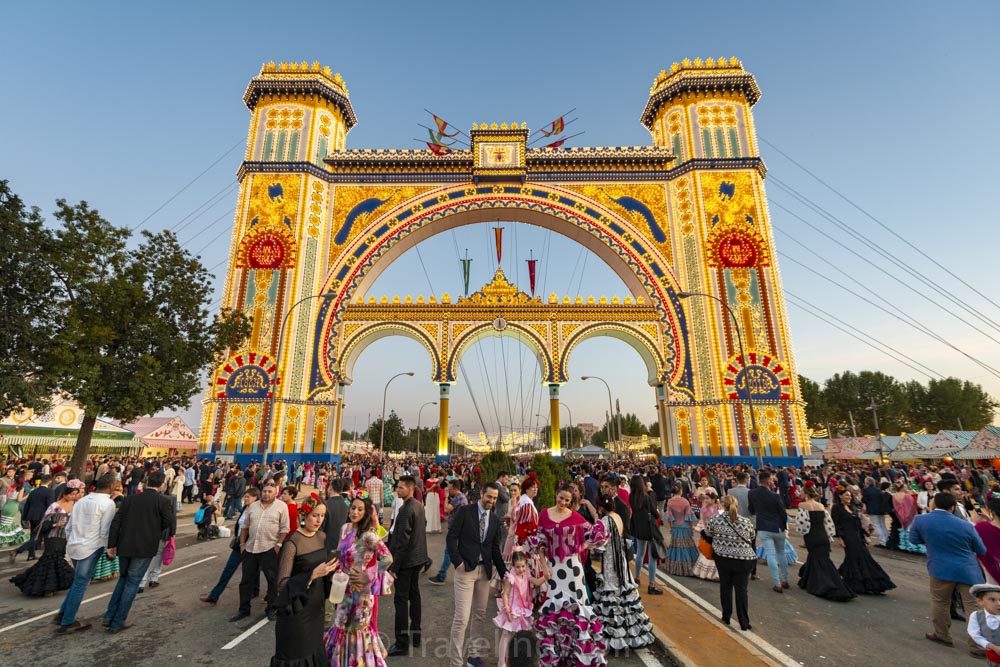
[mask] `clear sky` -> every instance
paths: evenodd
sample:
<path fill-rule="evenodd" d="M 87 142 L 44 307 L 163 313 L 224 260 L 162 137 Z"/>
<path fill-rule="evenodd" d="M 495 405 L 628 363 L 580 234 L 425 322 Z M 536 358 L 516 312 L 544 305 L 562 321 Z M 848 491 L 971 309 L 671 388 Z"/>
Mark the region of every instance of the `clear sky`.
<path fill-rule="evenodd" d="M 784 286 L 852 328 L 877 336 L 939 373 L 975 380 L 1000 397 L 1000 379 L 962 355 L 824 280 L 839 268 L 970 355 L 1000 368 L 1000 310 L 947 274 L 943 266 L 998 303 L 996 276 L 998 164 L 996 37 L 1000 32 L 1000 4 L 991 1 L 958 3 L 896 2 L 818 3 L 509 2 L 364 3 L 16 3 L 6 8 L 1 26 L 0 174 L 24 200 L 51 214 L 54 199 L 86 200 L 116 224 L 133 226 L 146 218 L 223 154 L 214 166 L 145 222 L 149 229 L 173 228 L 222 280 L 229 247 L 235 180 L 250 117 L 241 100 L 247 82 L 267 60 L 317 60 L 344 75 L 359 122 L 348 138 L 348 147 L 416 147 L 426 106 L 464 130 L 477 121 L 526 121 L 533 130 L 576 106 L 573 145 L 642 145 L 652 141 L 638 120 L 656 72 L 683 58 L 737 56 L 756 77 L 764 96 L 753 110 L 768 171 L 768 190 Z M 521 344 L 502 338 L 482 342 L 464 360 L 469 380 L 454 387 L 453 423 L 473 434 L 481 429 L 471 398 L 478 402 L 487 430 L 521 428 L 540 410 L 537 374 Z M 346 429 L 380 412 L 383 384 L 395 371 L 414 370 L 418 376 L 396 380 L 389 401 L 412 427 L 420 404 L 437 398 L 427 357 L 415 343 L 396 337 L 377 342 L 360 358 L 347 396 Z M 542 293 L 625 294 L 624 287 L 609 269 L 569 240 L 513 222 L 506 235 L 504 268 L 526 288 L 524 261 L 530 249 L 541 259 L 539 288 Z M 474 257 L 473 289 L 491 277 L 490 248 L 483 225 L 432 238 L 419 247 L 428 274 L 412 249 L 378 279 L 373 294 L 458 293 L 462 284 L 455 246 Z M 819 381 L 843 369 L 878 369 L 904 379 L 927 377 L 788 305 L 799 372 Z M 638 355 L 622 343 L 599 338 L 578 347 L 569 371 L 606 377 L 624 409 L 654 420 L 653 395 Z M 850 224 L 992 323 L 947 305 L 988 336 L 922 298 L 952 303 L 836 229 L 821 212 Z M 601 385 L 574 380 L 562 389 L 575 421 L 603 422 L 608 396 Z M 925 252 L 930 260 L 887 233 L 851 201 Z M 777 151 L 775 146 L 847 197 L 842 200 Z M 862 261 L 794 216 L 802 218 L 870 259 Z M 816 209 L 795 201 L 782 185 L 800 192 Z M 197 429 L 200 406 L 195 399 L 188 421 Z"/>

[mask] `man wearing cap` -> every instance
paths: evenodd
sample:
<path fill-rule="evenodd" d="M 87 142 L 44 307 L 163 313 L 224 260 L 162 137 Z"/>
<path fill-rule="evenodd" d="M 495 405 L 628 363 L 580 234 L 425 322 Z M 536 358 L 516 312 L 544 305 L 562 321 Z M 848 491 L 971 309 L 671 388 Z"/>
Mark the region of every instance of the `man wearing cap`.
<path fill-rule="evenodd" d="M 956 503 L 954 496 L 948 493 L 938 492 L 934 498 L 934 510 L 916 517 L 911 525 L 909 538 L 912 544 L 925 544 L 927 551 L 927 567 L 930 579 L 931 618 L 934 631 L 924 635 L 929 640 L 953 647 L 950 631 L 951 622 L 950 603 L 954 589 L 958 589 L 967 610 L 975 609 L 975 602 L 970 592 L 970 586 L 985 583 L 982 571 L 977 560 L 977 554 L 986 554 L 986 547 L 971 523 L 967 522 L 952 513 Z M 984 655 L 983 650 L 971 637 L 967 637 L 969 653 L 979 658 Z"/>

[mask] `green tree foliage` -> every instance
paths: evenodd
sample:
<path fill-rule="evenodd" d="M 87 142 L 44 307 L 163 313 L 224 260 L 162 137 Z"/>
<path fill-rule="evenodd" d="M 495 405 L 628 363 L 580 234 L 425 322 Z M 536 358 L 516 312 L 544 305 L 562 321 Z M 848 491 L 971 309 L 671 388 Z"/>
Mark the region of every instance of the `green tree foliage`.
<path fill-rule="evenodd" d="M 806 418 L 808 426 L 815 429 L 823 429 L 831 419 L 830 408 L 824 395 L 822 387 L 816 382 L 800 374 L 799 379 L 802 399 L 806 402 Z"/>
<path fill-rule="evenodd" d="M 571 427 L 562 427 L 560 430 L 560 437 L 562 449 L 567 449 L 581 447 L 584 440 L 582 430 L 578 427 L 575 426 Z M 547 444 L 550 443 L 550 426 L 546 425 L 541 428 L 539 434 L 539 441 Z"/>
<path fill-rule="evenodd" d="M 853 417 L 859 435 L 875 432 L 871 410 L 866 410 L 873 400 L 877 404 L 880 430 L 885 433 L 896 433 L 912 429 L 909 417 L 909 401 L 901 383 L 891 376 L 877 371 L 863 371 L 856 373 L 845 371 L 830 378 L 824 383 L 823 396 L 829 407 L 829 420 L 832 428 L 843 433 L 851 433 L 850 418 Z"/>
<path fill-rule="evenodd" d="M 392 409 L 385 421 L 384 442 L 382 445 L 384 451 L 396 452 L 403 451 L 405 443 L 403 423 L 400 417 L 396 413 Z M 380 444 L 382 436 L 382 418 L 380 417 L 372 422 L 366 434 L 366 439 L 373 444 L 374 448 L 378 448 Z"/>
<path fill-rule="evenodd" d="M 437 445 L 439 429 L 436 425 L 435 427 L 421 427 L 419 433 L 419 439 L 417 429 L 409 429 L 406 433 L 404 440 L 404 450 L 408 452 L 417 452 L 419 443 L 419 452 L 426 454 L 435 454 L 437 451 Z"/>
<path fill-rule="evenodd" d="M 626 413 L 621 416 L 621 430 L 623 435 L 630 436 L 650 435 L 650 429 L 633 413 Z M 606 421 L 601 427 L 591 438 L 591 443 L 597 446 L 608 448 L 608 422 Z M 612 444 L 616 443 L 618 439 L 618 422 L 617 417 L 612 417 L 610 425 Z"/>
<path fill-rule="evenodd" d="M 911 420 L 918 428 L 925 427 L 931 432 L 948 429 L 978 430 L 992 422 L 995 411 L 1000 405 L 984 391 L 980 385 L 951 377 L 943 379 L 931 379 L 926 387 L 914 382 L 907 383 L 906 388 L 910 397 L 912 413 Z"/>
<path fill-rule="evenodd" d="M 499 451 L 494 451 L 485 455 L 480 462 L 484 484 L 495 481 L 499 473 L 504 472 L 512 473 L 517 469 L 513 459 L 506 453 Z"/>
<path fill-rule="evenodd" d="M 197 258 L 182 248 L 172 232 L 144 233 L 138 246 L 129 248 L 130 230 L 113 226 L 85 202 L 72 206 L 59 199 L 55 218 L 60 222 L 49 255 L 49 266 L 58 286 L 55 302 L 59 319 L 58 333 L 47 363 L 59 379 L 59 387 L 77 401 L 85 413 L 70 466 L 78 474 L 82 474 L 97 416 L 105 415 L 127 422 L 162 410 L 186 407 L 202 387 L 201 373 L 211 364 L 220 362 L 226 350 L 241 346 L 251 327 L 242 313 L 227 311 L 210 320 L 211 276 Z"/>
<path fill-rule="evenodd" d="M 7 181 L 0 180 L 0 271 L 0 414 L 6 415 L 13 411 L 28 408 L 41 411 L 48 407 L 50 398 L 58 385 L 56 376 L 45 362 L 56 332 L 57 313 L 53 303 L 56 291 L 53 276 L 48 263 L 53 243 L 52 233 L 45 226 L 37 208 L 28 209 L 17 195 L 11 192 Z"/>
<path fill-rule="evenodd" d="M 531 468 L 535 473 L 539 482 L 539 492 L 536 498 L 536 504 L 538 508 L 552 507 L 555 502 L 555 494 L 558 484 L 562 481 L 570 479 L 570 474 L 565 462 L 554 460 L 549 454 L 539 453 L 532 458 Z"/>

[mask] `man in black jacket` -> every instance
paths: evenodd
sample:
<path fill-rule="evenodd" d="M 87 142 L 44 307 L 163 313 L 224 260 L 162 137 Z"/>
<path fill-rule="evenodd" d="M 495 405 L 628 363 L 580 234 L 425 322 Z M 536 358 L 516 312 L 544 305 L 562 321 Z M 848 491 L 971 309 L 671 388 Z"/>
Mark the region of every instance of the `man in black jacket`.
<path fill-rule="evenodd" d="M 55 499 L 51 487 L 52 476 L 45 474 L 38 476 L 39 486 L 32 490 L 26 499 L 22 514 L 22 521 L 29 523 L 29 540 L 20 545 L 10 556 L 10 562 L 14 563 L 17 554 L 28 551 L 28 561 L 35 560 L 36 556 L 36 540 L 40 524 L 45 512 Z"/>
<path fill-rule="evenodd" d="M 158 550 L 162 534 L 176 535 L 175 503 L 172 498 L 161 493 L 166 482 L 163 471 L 156 471 L 149 474 L 144 490 L 140 493 L 126 497 L 115 516 L 110 529 L 107 553 L 109 560 L 118 555 L 120 575 L 104 617 L 103 623 L 110 633 L 116 633 L 131 627 L 132 623 L 127 619 L 130 608 L 139 588 L 141 580 Z"/>
<path fill-rule="evenodd" d="M 489 598 L 489 588 L 494 566 L 501 578 L 507 573 L 500 546 L 501 523 L 493 509 L 499 494 L 498 484 L 494 482 L 485 487 L 478 502 L 457 508 L 453 522 L 449 522 L 446 544 L 452 562 L 456 567 L 454 582 L 455 608 L 449 650 L 452 667 L 462 667 L 466 664 L 464 658 L 466 635 L 471 615 L 473 639 L 470 647 L 468 664 L 474 667 L 483 667 L 481 655 L 488 651 L 486 611 Z"/>
<path fill-rule="evenodd" d="M 225 489 L 226 495 L 226 500 L 224 518 L 228 520 L 234 517 L 240 510 L 243 495 L 247 488 L 247 481 L 245 476 L 240 470 L 236 470 L 226 481 Z"/>
<path fill-rule="evenodd" d="M 327 512 L 322 529 L 326 537 L 325 547 L 328 552 L 334 551 L 339 545 L 341 529 L 347 520 L 350 503 L 349 499 L 343 494 L 343 479 L 335 478 L 330 481 L 331 495 L 326 501 Z"/>
<path fill-rule="evenodd" d="M 426 519 L 423 505 L 413 497 L 416 481 L 412 476 L 400 476 L 397 485 L 397 495 L 404 503 L 399 509 L 391 536 L 387 545 L 393 557 L 389 570 L 396 576 L 394 600 L 395 612 L 395 642 L 388 651 L 388 656 L 399 656 L 408 654 L 410 645 L 419 646 L 421 638 L 421 602 L 418 573 L 422 566 L 426 570 L 429 564 L 426 542 Z"/>
<path fill-rule="evenodd" d="M 774 583 L 773 590 L 778 593 L 789 588 L 788 579 L 788 566 L 785 554 L 787 515 L 785 507 L 778 493 L 773 490 L 774 480 L 769 472 L 761 471 L 758 478 L 758 486 L 748 492 L 748 508 L 755 517 L 757 535 L 766 553 L 768 568 Z"/>

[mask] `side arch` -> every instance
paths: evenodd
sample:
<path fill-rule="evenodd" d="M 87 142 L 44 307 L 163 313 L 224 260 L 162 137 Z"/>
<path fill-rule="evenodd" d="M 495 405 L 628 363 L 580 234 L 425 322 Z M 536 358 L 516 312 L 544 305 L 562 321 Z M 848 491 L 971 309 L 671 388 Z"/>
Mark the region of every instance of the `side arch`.
<path fill-rule="evenodd" d="M 661 383 L 669 382 L 669 370 L 666 366 L 663 356 L 656 344 L 648 335 L 632 327 L 620 324 L 610 323 L 599 323 L 587 326 L 575 332 L 564 344 L 561 362 L 560 374 L 565 378 L 569 378 L 569 361 L 575 348 L 581 343 L 591 338 L 606 336 L 618 339 L 630 345 L 641 357 L 647 369 L 648 382 L 651 387 Z"/>
<path fill-rule="evenodd" d="M 430 338 L 428 334 L 417 327 L 404 322 L 390 322 L 367 325 L 351 333 L 342 348 L 341 355 L 330 365 L 335 367 L 340 381 L 345 384 L 351 384 L 353 380 L 353 369 L 357 360 L 365 349 L 373 343 L 381 339 L 392 336 L 403 336 L 419 342 L 427 351 L 431 358 L 432 364 L 432 376 L 436 381 L 441 375 L 441 356 L 434 340 Z"/>
<path fill-rule="evenodd" d="M 558 362 L 553 360 L 544 342 L 537 333 L 521 325 L 514 323 L 510 323 L 501 331 L 497 331 L 490 322 L 474 326 L 464 331 L 454 340 L 445 366 L 446 376 L 446 381 L 452 383 L 456 382 L 456 370 L 458 363 L 465 351 L 478 341 L 491 335 L 499 335 L 503 337 L 512 337 L 522 342 L 535 352 L 535 357 L 539 365 L 541 376 L 545 383 L 560 383 L 566 380 L 559 376 L 560 368 Z"/>

